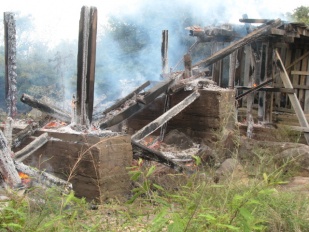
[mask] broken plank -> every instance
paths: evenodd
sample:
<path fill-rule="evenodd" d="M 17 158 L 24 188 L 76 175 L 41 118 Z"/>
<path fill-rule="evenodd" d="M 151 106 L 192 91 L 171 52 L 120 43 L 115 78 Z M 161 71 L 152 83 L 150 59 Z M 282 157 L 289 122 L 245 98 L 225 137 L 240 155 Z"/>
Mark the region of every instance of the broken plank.
<path fill-rule="evenodd" d="M 55 107 L 43 102 L 38 100 L 31 96 L 26 94 L 23 94 L 20 100 L 24 103 L 45 113 L 53 117 L 62 121 L 70 123 L 71 122 L 71 118 L 69 114 Z"/>
<path fill-rule="evenodd" d="M 41 135 L 34 140 L 22 149 L 19 151 L 15 153 L 15 155 L 14 159 L 19 162 L 21 162 L 27 158 L 31 155 L 37 150 L 41 147 L 48 142 L 48 133 L 45 133 Z"/>
<path fill-rule="evenodd" d="M 281 21 L 282 20 L 279 19 L 272 21 L 272 24 L 266 25 L 252 32 L 246 36 L 230 45 L 217 52 L 208 58 L 201 61 L 193 65 L 192 67 L 194 67 L 198 66 L 202 64 L 206 66 L 210 65 L 223 58 L 240 48 L 246 45 L 251 43 L 263 35 L 269 33 L 270 29 L 273 28 L 277 27 L 281 25 Z"/>
<path fill-rule="evenodd" d="M 163 114 L 159 117 L 144 127 L 132 136 L 132 140 L 139 141 L 159 128 L 165 123 L 171 119 L 196 100 L 200 95 L 197 91 L 195 91 L 187 97 L 182 101 Z"/>
<path fill-rule="evenodd" d="M 148 90 L 143 98 L 143 100 L 146 105 L 150 103 L 156 99 L 159 96 L 163 93 L 166 93 L 169 87 L 174 81 L 173 79 L 170 79 L 159 83 L 152 88 Z"/>
<path fill-rule="evenodd" d="M 126 96 L 118 101 L 114 104 L 103 111 L 103 114 L 105 114 L 119 107 L 124 103 L 135 95 L 142 91 L 145 88 L 150 85 L 150 82 L 148 81 L 144 83 L 140 86 L 135 89 L 130 93 Z"/>
<path fill-rule="evenodd" d="M 104 119 L 102 120 L 97 123 L 95 123 L 99 125 L 100 129 L 104 129 L 110 127 L 119 123 L 127 119 L 135 114 L 144 107 L 144 105 L 136 102 L 137 103 L 135 103 L 119 113 L 114 116 L 110 119 Z"/>

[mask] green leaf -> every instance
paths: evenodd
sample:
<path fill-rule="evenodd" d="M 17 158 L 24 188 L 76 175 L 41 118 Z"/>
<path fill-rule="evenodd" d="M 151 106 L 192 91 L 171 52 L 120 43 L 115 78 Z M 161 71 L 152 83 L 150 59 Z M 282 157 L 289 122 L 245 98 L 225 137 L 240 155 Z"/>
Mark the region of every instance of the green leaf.
<path fill-rule="evenodd" d="M 162 190 L 160 191 L 164 191 L 164 188 L 159 185 L 153 183 L 153 186 L 157 189 Z"/>
<path fill-rule="evenodd" d="M 246 221 L 251 221 L 253 218 L 252 214 L 245 208 L 243 207 L 239 209 L 240 215 L 243 216 Z"/>
<path fill-rule="evenodd" d="M 151 166 L 146 175 L 146 178 L 150 176 L 155 170 L 156 168 L 156 166 L 152 165 L 154 166 Z"/>
<path fill-rule="evenodd" d="M 198 156 L 193 155 L 192 158 L 194 158 L 195 162 L 195 163 L 198 167 L 201 163 L 201 158 Z"/>

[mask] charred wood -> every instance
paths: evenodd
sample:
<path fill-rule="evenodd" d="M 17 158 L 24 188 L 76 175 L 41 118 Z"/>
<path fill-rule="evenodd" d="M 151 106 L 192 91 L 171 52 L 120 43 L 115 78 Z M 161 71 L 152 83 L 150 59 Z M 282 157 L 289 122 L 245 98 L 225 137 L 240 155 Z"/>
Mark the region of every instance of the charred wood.
<path fill-rule="evenodd" d="M 94 93 L 95 69 L 96 57 L 96 47 L 97 25 L 97 11 L 96 7 L 89 7 L 83 6 L 81 10 L 79 28 L 78 55 L 77 64 L 78 68 L 77 73 L 77 101 L 76 105 L 77 123 L 78 124 L 89 126 L 89 125 L 92 120 L 93 107 Z"/>
<path fill-rule="evenodd" d="M 48 135 L 49 134 L 45 133 L 41 135 L 34 140 L 22 149 L 19 151 L 15 153 L 15 155 L 14 159 L 19 162 L 21 162 L 27 158 L 31 155 L 37 150 L 41 147 L 48 142 Z"/>
<path fill-rule="evenodd" d="M 131 138 L 137 142 L 144 138 L 159 128 L 165 123 L 171 119 L 196 100 L 200 95 L 198 92 L 194 92 L 191 94 L 182 101 L 163 114 L 159 117 L 144 127 L 132 136 Z"/>
<path fill-rule="evenodd" d="M 69 182 L 61 179 L 57 177 L 46 172 L 35 169 L 28 166 L 20 162 L 15 161 L 15 166 L 17 170 L 26 174 L 39 183 L 41 183 L 49 187 L 54 187 L 54 186 L 63 188 L 64 191 L 67 191 L 72 190 L 72 184 Z"/>
<path fill-rule="evenodd" d="M 12 154 L 10 147 L 9 147 L 2 131 L 0 129 L 0 171 L 1 175 L 6 183 L 11 187 L 13 188 L 18 186 L 21 184 L 21 180 L 15 167 L 14 162 L 11 156 Z"/>
<path fill-rule="evenodd" d="M 123 104 L 128 100 L 130 99 L 140 92 L 145 88 L 150 85 L 150 82 L 148 81 L 144 83 L 140 86 L 134 90 L 126 96 L 120 100 L 118 101 L 114 104 L 103 111 L 103 114 L 106 114 L 111 111 L 119 107 Z"/>
<path fill-rule="evenodd" d="M 168 74 L 169 70 L 168 69 L 168 30 L 163 30 L 162 33 L 162 40 L 161 51 L 162 67 L 162 74 L 163 76 L 167 74 Z"/>
<path fill-rule="evenodd" d="M 244 93 L 241 94 L 236 97 L 236 100 L 239 100 L 245 96 L 250 93 L 252 93 L 261 89 L 266 85 L 272 82 L 273 80 L 274 79 L 270 79 L 261 84 L 256 86 L 257 87 L 252 88 Z"/>
<path fill-rule="evenodd" d="M 161 82 L 150 89 L 146 92 L 144 97 L 143 98 L 144 104 L 147 105 L 153 101 L 159 96 L 164 93 L 166 93 L 168 89 L 170 86 L 174 81 L 175 80 L 171 79 L 169 80 L 168 80 Z"/>
<path fill-rule="evenodd" d="M 16 60 L 16 28 L 15 23 L 14 14 L 10 12 L 4 12 L 4 27 L 5 57 L 5 90 L 7 105 L 8 112 L 8 116 L 14 118 L 17 113 L 16 102 L 17 104 L 17 88 L 16 83 L 17 85 Z"/>
<path fill-rule="evenodd" d="M 201 61 L 193 65 L 193 67 L 195 67 L 203 64 L 204 66 L 208 66 L 225 57 L 240 48 L 246 45 L 251 43 L 263 35 L 267 34 L 271 28 L 277 27 L 281 25 L 281 21 L 282 20 L 279 19 L 272 21 L 271 20 L 270 24 L 262 26 L 262 27 L 252 32 L 246 36 L 230 45 L 217 52 L 208 58 Z"/>
<path fill-rule="evenodd" d="M 26 104 L 43 112 L 55 118 L 65 122 L 70 123 L 71 122 L 71 118 L 69 114 L 57 108 L 46 103 L 40 102 L 42 101 L 37 100 L 33 97 L 29 95 L 25 94 L 23 94 L 21 98 L 21 101 Z"/>
<path fill-rule="evenodd" d="M 133 158 L 136 159 L 142 158 L 143 159 L 157 162 L 165 165 L 179 172 L 183 172 L 185 171 L 189 173 L 193 173 L 185 168 L 174 161 L 167 157 L 162 153 L 158 151 L 153 150 L 133 140 L 130 142 L 132 143 L 133 151 Z"/>
<path fill-rule="evenodd" d="M 247 19 L 239 19 L 239 22 L 246 23 L 260 23 L 264 24 L 269 22 L 270 21 L 272 20 L 268 19 L 251 19 L 245 18 Z"/>

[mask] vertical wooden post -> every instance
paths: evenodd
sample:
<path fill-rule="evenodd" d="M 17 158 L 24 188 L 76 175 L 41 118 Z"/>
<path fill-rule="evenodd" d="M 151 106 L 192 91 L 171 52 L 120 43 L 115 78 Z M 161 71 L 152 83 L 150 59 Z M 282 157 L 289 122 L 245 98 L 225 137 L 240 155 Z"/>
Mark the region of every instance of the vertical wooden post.
<path fill-rule="evenodd" d="M 96 7 L 89 7 L 83 6 L 81 10 L 79 29 L 78 53 L 77 68 L 77 92 L 76 113 L 77 123 L 83 125 L 89 126 L 92 120 L 93 105 L 94 97 L 95 66 L 96 58 L 96 46 L 97 24 L 97 11 Z"/>
<path fill-rule="evenodd" d="M 305 107 L 305 91 L 304 89 L 300 89 L 299 92 L 299 100 L 301 105 L 304 110 Z M 302 61 L 301 62 L 301 71 L 302 71 L 306 72 L 308 69 L 307 64 L 308 66 L 308 57 L 304 57 Z M 299 83 L 300 87 L 305 87 L 306 83 L 307 76 L 305 75 L 300 75 L 300 79 Z"/>
<path fill-rule="evenodd" d="M 213 64 L 212 76 L 212 80 L 216 82 L 218 86 L 221 86 L 222 72 L 222 59 L 221 59 L 217 61 Z M 216 53 L 223 48 L 223 43 L 221 42 L 216 42 L 212 50 L 212 55 Z"/>
<path fill-rule="evenodd" d="M 184 78 L 190 78 L 192 75 L 192 62 L 191 55 L 189 54 L 185 54 L 184 57 L 184 69 L 185 67 L 184 74 Z"/>
<path fill-rule="evenodd" d="M 304 111 L 307 115 L 309 112 L 309 90 L 306 90 L 305 93 L 304 107 Z M 307 59 L 307 71 L 309 71 L 309 59 Z M 306 82 L 306 86 L 309 86 L 309 79 L 307 76 Z"/>
<path fill-rule="evenodd" d="M 264 82 L 267 76 L 267 62 L 268 48 L 268 44 L 264 43 L 262 43 L 261 48 L 261 70 L 259 78 L 259 84 Z M 258 106 L 258 122 L 260 123 L 264 122 L 266 117 L 265 118 L 266 106 L 265 107 L 266 101 L 266 92 L 264 91 L 259 91 Z"/>
<path fill-rule="evenodd" d="M 16 116 L 17 112 L 16 104 L 17 100 L 17 90 L 16 83 L 17 85 L 16 62 L 16 30 L 15 23 L 14 14 L 10 12 L 4 12 L 4 32 L 5 54 L 5 90 L 8 113 L 9 117 L 13 118 Z"/>
<path fill-rule="evenodd" d="M 162 66 L 162 76 L 164 76 L 169 73 L 168 60 L 168 30 L 163 30 L 162 33 L 162 41 L 161 50 Z"/>
<path fill-rule="evenodd" d="M 235 75 L 236 69 L 237 55 L 238 51 L 237 50 L 235 51 L 234 52 L 230 54 L 229 59 L 230 59 L 229 62 L 229 77 L 228 88 L 230 89 L 234 89 Z"/>

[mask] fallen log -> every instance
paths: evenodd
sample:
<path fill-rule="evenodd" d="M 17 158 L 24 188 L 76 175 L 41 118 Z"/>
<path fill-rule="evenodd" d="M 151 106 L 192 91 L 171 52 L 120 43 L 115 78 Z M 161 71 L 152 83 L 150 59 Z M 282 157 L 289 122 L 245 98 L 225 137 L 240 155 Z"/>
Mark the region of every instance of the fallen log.
<path fill-rule="evenodd" d="M 200 95 L 199 93 L 195 91 L 187 97 L 182 101 L 163 114 L 155 120 L 150 123 L 144 127 L 132 136 L 131 138 L 137 142 L 144 138 L 156 130 L 184 109 L 196 100 Z"/>
<path fill-rule="evenodd" d="M 132 143 L 133 151 L 133 158 L 136 159 L 142 158 L 143 159 L 158 162 L 167 166 L 179 172 L 185 172 L 190 173 L 194 172 L 190 170 L 185 167 L 182 166 L 177 163 L 164 155 L 164 154 L 158 151 L 153 150 L 133 140 L 130 142 Z"/>
<path fill-rule="evenodd" d="M 13 160 L 11 156 L 12 153 L 9 147 L 2 131 L 0 129 L 0 171 L 1 175 L 6 183 L 12 188 L 14 188 L 18 187 L 21 183 L 21 179 L 19 176 L 14 164 Z"/>
<path fill-rule="evenodd" d="M 202 64 L 205 66 L 208 66 L 222 59 L 228 55 L 246 45 L 251 43 L 263 35 L 267 34 L 271 28 L 277 27 L 281 25 L 281 21 L 282 20 L 278 19 L 277 20 L 271 21 L 271 23 L 260 28 L 252 32 L 246 36 L 230 45 L 220 50 L 211 56 L 193 65 L 192 67 L 194 67 L 198 66 Z"/>
<path fill-rule="evenodd" d="M 15 155 L 14 159 L 19 162 L 21 162 L 31 155 L 32 154 L 46 143 L 48 142 L 48 133 L 45 133 L 41 135 L 34 140 L 22 149 L 19 151 L 15 153 Z"/>
<path fill-rule="evenodd" d="M 35 169 L 28 166 L 20 162 L 15 161 L 15 166 L 17 170 L 23 173 L 24 173 L 33 179 L 37 182 L 47 186 L 48 187 L 54 187 L 54 186 L 63 188 L 64 191 L 68 191 L 72 190 L 72 184 L 69 182 L 61 179 L 46 172 Z"/>
<path fill-rule="evenodd" d="M 25 94 L 23 94 L 20 100 L 24 103 L 45 113 L 55 118 L 65 122 L 70 123 L 71 121 L 71 116 L 67 113 L 57 108 L 46 103 L 40 102 L 42 101 L 37 100 L 33 97 L 29 95 Z"/>
<path fill-rule="evenodd" d="M 148 81 L 144 83 L 140 86 L 134 90 L 126 96 L 120 100 L 118 101 L 114 104 L 103 111 L 103 114 L 106 114 L 111 111 L 119 107 L 123 104 L 128 100 L 130 99 L 140 92 L 145 88 L 150 85 L 150 82 Z"/>

